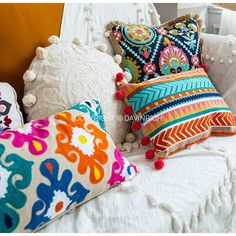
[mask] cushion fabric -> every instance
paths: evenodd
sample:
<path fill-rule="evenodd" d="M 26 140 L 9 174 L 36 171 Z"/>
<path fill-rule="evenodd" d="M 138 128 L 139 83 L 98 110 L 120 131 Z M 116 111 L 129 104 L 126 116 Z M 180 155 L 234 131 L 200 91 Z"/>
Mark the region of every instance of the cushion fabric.
<path fill-rule="evenodd" d="M 209 68 L 207 72 L 209 77 L 228 105 L 236 116 L 236 81 L 235 77 L 236 65 L 236 37 L 230 35 L 226 36 L 209 34 L 202 34 L 203 44 L 202 51 L 203 49 L 203 61 L 207 64 Z"/>
<path fill-rule="evenodd" d="M 159 26 L 152 26 L 137 24 L 139 25 L 129 24 L 125 24 L 122 22 L 115 21 L 108 24 L 107 29 L 110 33 L 109 37 L 117 53 L 119 53 L 123 58 L 121 64 L 124 70 L 130 72 L 133 78 L 131 82 L 134 83 L 138 83 L 158 76 L 172 74 L 186 71 L 197 68 L 201 65 L 200 39 L 201 21 L 197 15 L 189 14 L 188 15 L 180 17 L 165 23 Z"/>
<path fill-rule="evenodd" d="M 157 153 L 158 157 L 167 157 L 181 149 L 200 141 L 202 141 L 212 135 L 231 135 L 236 133 L 236 124 L 234 116 L 225 102 L 219 94 L 203 69 L 197 69 L 191 71 L 173 75 L 164 76 L 160 78 L 156 78 L 139 84 L 124 84 L 120 86 L 126 97 L 126 102 L 132 107 L 137 119 L 141 122 L 144 135 L 148 136 Z"/>
<path fill-rule="evenodd" d="M 117 73 L 122 71 L 120 67 L 116 64 L 111 56 L 94 48 L 83 45 L 78 45 L 71 43 L 61 42 L 40 50 L 44 53 L 43 60 L 39 53 L 32 62 L 26 74 L 25 79 L 25 92 L 23 102 L 25 106 L 25 110 L 28 115 L 28 121 L 39 119 L 55 114 L 68 108 L 79 102 L 89 98 L 99 100 L 102 108 L 106 125 L 106 129 L 112 137 L 115 143 L 123 142 L 128 131 L 128 123 L 121 119 L 123 108 L 123 102 L 115 100 L 114 95 L 116 90 L 116 86 L 114 82 L 114 78 Z M 34 98 L 30 104 L 27 99 L 29 95 Z M 34 80 L 28 80 L 32 77 Z"/>
<path fill-rule="evenodd" d="M 4 131 L 0 135 L 0 232 L 25 232 L 36 231 L 43 226 L 73 208 L 104 192 L 110 188 L 124 181 L 129 180 L 137 173 L 137 168 L 126 160 L 116 148 L 110 136 L 104 129 L 104 125 L 100 107 L 98 102 L 93 100 L 88 100 L 73 107 L 65 111 L 44 119 L 31 122 L 20 128 Z"/>
<path fill-rule="evenodd" d="M 22 115 L 19 109 L 19 107 L 17 101 L 17 96 L 15 91 L 12 86 L 11 86 L 7 83 L 0 83 L 0 132 L 11 128 L 15 128 L 22 125 L 23 124 L 23 120 Z"/>

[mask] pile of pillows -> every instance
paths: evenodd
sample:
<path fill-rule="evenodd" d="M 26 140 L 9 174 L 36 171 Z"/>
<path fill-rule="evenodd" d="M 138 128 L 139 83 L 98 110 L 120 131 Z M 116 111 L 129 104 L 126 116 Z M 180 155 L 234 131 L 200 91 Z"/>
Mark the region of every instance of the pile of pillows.
<path fill-rule="evenodd" d="M 158 26 L 137 25 L 114 21 L 108 24 L 106 34 L 111 41 L 117 54 L 113 57 L 105 53 L 107 48 L 105 44 L 94 48 L 86 46 L 77 38 L 70 43 L 61 42 L 57 36 L 49 37 L 50 47 L 36 49 L 36 56 L 23 77 L 25 84 L 25 93 L 23 102 L 29 123 L 23 125 L 22 118 L 16 100 L 16 96 L 12 89 L 1 83 L 0 92 L 0 167 L 0 232 L 35 232 L 56 218 L 116 185 L 133 178 L 138 172 L 137 167 L 129 162 L 121 153 L 115 145 L 129 139 L 134 143 L 134 137 L 129 132 L 142 132 L 141 145 L 150 147 L 146 152 L 146 159 L 154 159 L 155 169 L 161 169 L 164 165 L 163 159 L 170 157 L 176 152 L 193 144 L 204 140 L 212 135 L 229 135 L 236 134 L 236 124 L 234 116 L 206 73 L 207 67 L 202 61 L 207 56 L 202 54 L 201 21 L 197 15 L 189 14 Z"/>

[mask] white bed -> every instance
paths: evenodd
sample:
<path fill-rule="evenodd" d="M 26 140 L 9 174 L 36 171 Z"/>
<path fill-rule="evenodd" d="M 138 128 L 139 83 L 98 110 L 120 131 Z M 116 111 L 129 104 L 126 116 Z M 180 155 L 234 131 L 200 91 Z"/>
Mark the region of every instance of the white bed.
<path fill-rule="evenodd" d="M 156 232 L 236 232 L 236 211 L 233 203 L 236 199 L 236 170 L 234 170 L 236 159 L 235 148 L 236 140 L 236 136 L 229 137 L 212 137 L 204 142 L 194 146 L 190 149 L 184 150 L 174 155 L 172 159 L 166 160 L 164 170 L 158 171 L 152 167 L 152 163 L 144 159 L 144 149 L 139 151 L 125 155 L 140 168 L 140 174 L 129 183 L 134 192 L 127 192 L 125 185 L 114 188 L 85 204 L 72 213 L 64 216 L 40 231 L 41 233 L 68 232 L 99 232 L 103 233 L 108 232 L 140 232 L 138 233 Z"/>

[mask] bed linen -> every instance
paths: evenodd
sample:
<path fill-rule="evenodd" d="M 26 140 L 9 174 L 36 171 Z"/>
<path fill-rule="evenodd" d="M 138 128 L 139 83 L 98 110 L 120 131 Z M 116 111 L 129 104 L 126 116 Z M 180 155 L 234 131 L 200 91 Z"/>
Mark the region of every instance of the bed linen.
<path fill-rule="evenodd" d="M 235 169 L 236 156 L 235 151 L 236 136 L 222 138 L 216 137 L 212 137 L 200 144 L 193 146 L 174 155 L 176 157 L 166 161 L 165 168 L 161 171 L 157 171 L 153 169 L 152 164 L 143 158 L 144 148 L 126 155 L 129 161 L 131 161 L 139 167 L 140 171 L 139 175 L 129 184 L 133 186 L 133 192 L 127 192 L 125 186 L 117 187 L 87 203 L 83 207 L 79 208 L 74 212 L 67 215 L 40 231 L 41 233 L 68 232 L 139 232 L 217 232 L 235 232 L 236 210 L 233 200 L 236 202 L 236 173 Z"/>

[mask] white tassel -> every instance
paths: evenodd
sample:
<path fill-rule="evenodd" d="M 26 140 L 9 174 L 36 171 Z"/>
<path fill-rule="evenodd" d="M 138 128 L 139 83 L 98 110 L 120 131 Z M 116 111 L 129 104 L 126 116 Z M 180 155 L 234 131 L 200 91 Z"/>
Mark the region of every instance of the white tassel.
<path fill-rule="evenodd" d="M 33 70 L 28 70 L 24 73 L 23 78 L 23 80 L 28 82 L 32 82 L 36 79 L 36 75 Z"/>
<path fill-rule="evenodd" d="M 120 184 L 120 191 L 127 192 L 125 193 L 137 192 L 139 190 L 139 186 L 134 184 L 129 181 L 126 181 Z"/>
<path fill-rule="evenodd" d="M 206 214 L 213 214 L 217 211 L 216 210 L 214 206 L 209 198 L 207 198 L 206 203 L 205 210 Z"/>
<path fill-rule="evenodd" d="M 225 224 L 225 233 L 231 233 L 235 232 L 236 226 L 236 205 L 233 205 L 232 213 L 231 214 L 227 220 Z"/>
<path fill-rule="evenodd" d="M 221 206 L 221 202 L 219 198 L 217 193 L 216 193 L 214 189 L 212 192 L 212 202 L 216 209 L 220 208 Z"/>
<path fill-rule="evenodd" d="M 58 44 L 60 42 L 60 38 L 58 36 L 54 35 L 53 35 L 48 38 L 48 42 L 51 44 Z"/>
<path fill-rule="evenodd" d="M 233 182 L 232 185 L 231 194 L 233 203 L 236 204 L 236 182 Z"/>
<path fill-rule="evenodd" d="M 157 202 L 155 198 L 156 197 L 151 196 L 153 195 L 147 194 L 146 195 L 147 199 L 150 206 L 155 207 L 157 206 Z"/>
<path fill-rule="evenodd" d="M 231 185 L 228 177 L 225 175 L 224 180 L 224 186 L 229 189 L 231 188 Z"/>
<path fill-rule="evenodd" d="M 173 212 L 173 208 L 168 204 L 162 203 L 158 206 L 161 208 L 166 211 L 168 211 L 171 216 L 172 220 L 172 224 L 173 230 L 175 233 L 180 233 L 182 229 L 180 228 L 182 228 L 181 225 L 182 225 L 180 220 Z"/>
<path fill-rule="evenodd" d="M 233 169 L 231 172 L 231 177 L 230 175 L 231 182 L 236 182 L 236 169 Z"/>
<path fill-rule="evenodd" d="M 227 155 L 226 157 L 226 163 L 229 170 L 232 170 L 233 166 L 233 164 L 231 160 Z"/>
<path fill-rule="evenodd" d="M 95 48 L 98 50 L 102 52 L 106 52 L 107 50 L 107 45 L 105 44 L 99 44 L 101 45 L 97 45 Z"/>
<path fill-rule="evenodd" d="M 29 95 L 24 96 L 22 100 L 23 103 L 25 107 L 30 107 L 34 105 L 37 101 L 37 99 L 34 95 L 30 94 L 27 94 Z"/>
<path fill-rule="evenodd" d="M 45 59 L 46 58 L 48 54 L 47 50 L 41 47 L 37 47 L 36 50 L 36 56 L 41 60 Z"/>
<path fill-rule="evenodd" d="M 198 219 L 196 215 L 192 213 L 190 227 L 192 232 L 195 232 L 197 230 L 198 226 Z"/>
<path fill-rule="evenodd" d="M 115 62 L 115 63 L 120 64 L 122 61 L 122 57 L 121 56 L 117 54 L 117 56 L 116 54 L 113 58 Z"/>
<path fill-rule="evenodd" d="M 198 218 L 198 222 L 201 223 L 205 222 L 206 218 L 205 211 L 203 207 L 201 205 L 199 208 Z"/>
<path fill-rule="evenodd" d="M 183 227 L 183 233 L 191 233 L 192 232 L 187 222 L 185 221 L 184 220 Z"/>

